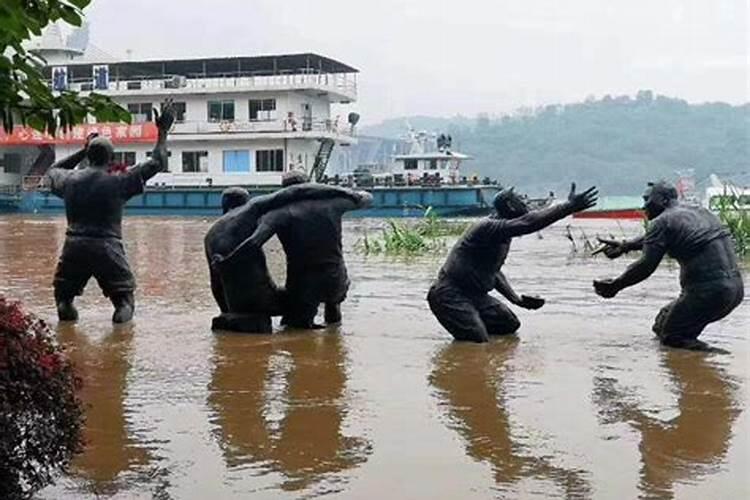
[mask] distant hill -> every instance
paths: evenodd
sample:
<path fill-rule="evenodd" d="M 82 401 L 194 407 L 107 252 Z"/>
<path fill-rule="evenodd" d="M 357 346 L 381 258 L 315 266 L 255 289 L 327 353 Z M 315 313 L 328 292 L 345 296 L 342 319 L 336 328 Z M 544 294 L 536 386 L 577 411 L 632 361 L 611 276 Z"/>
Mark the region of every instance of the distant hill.
<path fill-rule="evenodd" d="M 736 174 L 750 170 L 750 104 L 734 106 L 725 103 L 689 104 L 684 100 L 654 95 L 649 91 L 641 91 L 635 96 L 605 97 L 575 104 L 551 105 L 498 118 L 480 117 L 435 118 L 422 116 L 394 119 L 359 129 L 361 134 L 395 138 L 404 136 L 408 122 L 414 129 L 449 133 L 453 136 L 454 149 L 472 155 L 474 160 L 465 164 L 464 173 L 495 178 L 507 185 L 515 185 L 533 194 L 562 189 L 573 179 L 581 185 L 597 184 L 603 193 L 614 195 L 639 194 L 647 181 L 661 178 L 674 179 L 676 170 L 693 168 L 699 182 L 712 173 Z"/>

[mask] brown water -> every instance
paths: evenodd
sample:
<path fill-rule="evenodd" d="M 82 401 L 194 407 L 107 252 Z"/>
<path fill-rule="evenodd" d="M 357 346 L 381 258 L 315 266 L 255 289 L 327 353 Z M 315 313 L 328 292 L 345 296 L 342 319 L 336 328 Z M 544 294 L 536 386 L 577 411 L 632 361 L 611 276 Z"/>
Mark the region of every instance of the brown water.
<path fill-rule="evenodd" d="M 215 311 L 201 245 L 210 219 L 129 218 L 125 228 L 127 250 L 139 283 L 137 317 L 131 326 L 112 328 L 110 307 L 93 281 L 78 303 L 82 321 L 57 331 L 85 378 L 84 400 L 88 403 L 87 447 L 70 474 L 42 493 L 41 498 L 274 498 L 529 498 L 639 498 L 737 499 L 750 497 L 750 452 L 748 414 L 750 308 L 746 303 L 725 320 L 709 327 L 701 338 L 731 351 L 730 356 L 666 351 L 653 340 L 649 326 L 658 309 L 677 293 L 677 268 L 665 261 L 646 286 L 636 287 L 607 302 L 593 295 L 591 280 L 621 272 L 627 260 L 585 259 L 572 255 L 561 225 L 514 242 L 506 269 L 518 292 L 543 295 L 549 302 L 541 311 L 517 311 L 523 324 L 519 337 L 480 345 L 454 343 L 429 312 L 424 297 L 443 254 L 408 261 L 359 256 L 352 249 L 363 228 L 378 226 L 379 221 L 346 221 L 347 256 L 352 283 L 341 329 L 265 336 L 213 335 L 208 326 Z M 0 217 L 0 282 L 6 295 L 23 299 L 29 307 L 56 324 L 50 282 L 64 234 L 63 219 Z M 641 227 L 574 223 L 588 233 L 636 234 Z M 283 255 L 272 241 L 269 260 L 277 278 L 283 276 Z"/>

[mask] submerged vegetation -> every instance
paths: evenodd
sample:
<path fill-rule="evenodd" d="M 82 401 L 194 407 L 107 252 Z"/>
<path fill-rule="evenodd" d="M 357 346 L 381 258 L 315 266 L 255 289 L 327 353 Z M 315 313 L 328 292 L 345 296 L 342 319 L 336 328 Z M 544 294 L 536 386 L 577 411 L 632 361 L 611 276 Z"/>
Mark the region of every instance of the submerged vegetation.
<path fill-rule="evenodd" d="M 387 221 L 381 235 L 373 237 L 366 233 L 357 243 L 358 250 L 366 255 L 375 254 L 413 256 L 425 254 L 444 249 L 447 245 L 447 238 L 461 236 L 471 224 L 464 221 L 450 221 L 437 215 L 430 206 L 425 212 L 423 217 L 416 222 L 412 221 L 403 222 L 392 220 Z"/>
<path fill-rule="evenodd" d="M 730 194 L 723 196 L 715 197 L 714 206 L 722 223 L 727 227 L 734 241 L 736 251 L 739 257 L 743 259 L 750 259 L 750 210 L 746 205 L 742 205 L 740 196 Z"/>

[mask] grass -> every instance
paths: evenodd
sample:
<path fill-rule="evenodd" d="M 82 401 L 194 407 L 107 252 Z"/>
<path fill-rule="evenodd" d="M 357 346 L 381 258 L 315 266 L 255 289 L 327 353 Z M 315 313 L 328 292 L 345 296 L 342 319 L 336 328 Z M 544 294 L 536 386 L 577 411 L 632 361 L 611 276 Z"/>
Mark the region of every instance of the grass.
<path fill-rule="evenodd" d="M 390 219 L 386 221 L 386 225 L 382 230 L 382 234 L 377 237 L 372 237 L 366 233 L 357 245 L 358 249 L 366 255 L 416 256 L 432 253 L 446 248 L 448 238 L 461 236 L 469 226 L 469 222 L 459 222 L 446 220 L 438 215 L 429 207 L 422 218 L 416 222 L 402 222 Z"/>

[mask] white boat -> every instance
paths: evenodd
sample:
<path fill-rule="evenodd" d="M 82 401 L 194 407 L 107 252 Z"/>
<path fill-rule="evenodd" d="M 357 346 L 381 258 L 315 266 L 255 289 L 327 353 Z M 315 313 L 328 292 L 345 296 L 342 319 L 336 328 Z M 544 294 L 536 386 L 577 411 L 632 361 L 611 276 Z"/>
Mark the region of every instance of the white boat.
<path fill-rule="evenodd" d="M 150 187 L 192 188 L 212 186 L 279 186 L 283 172 L 300 170 L 312 175 L 322 175 L 334 146 L 355 143 L 356 113 L 349 113 L 346 106 L 357 100 L 357 69 L 336 60 L 315 53 L 182 59 L 117 60 L 87 45 L 87 34 L 75 31 L 65 36 L 59 26 L 53 25 L 29 48 L 49 62 L 44 71 L 54 91 L 74 90 L 84 95 L 94 92 L 108 96 L 132 113 L 132 124 L 88 122 L 55 137 L 19 126 L 10 134 L 0 132 L 0 184 L 7 186 L 31 186 L 43 175 L 52 162 L 79 149 L 90 131 L 110 137 L 115 145 L 117 162 L 126 166 L 145 161 L 153 147 L 155 128 L 151 121 L 153 109 L 167 96 L 173 99 L 177 117 L 169 139 L 169 171 L 158 175 L 149 182 Z"/>

